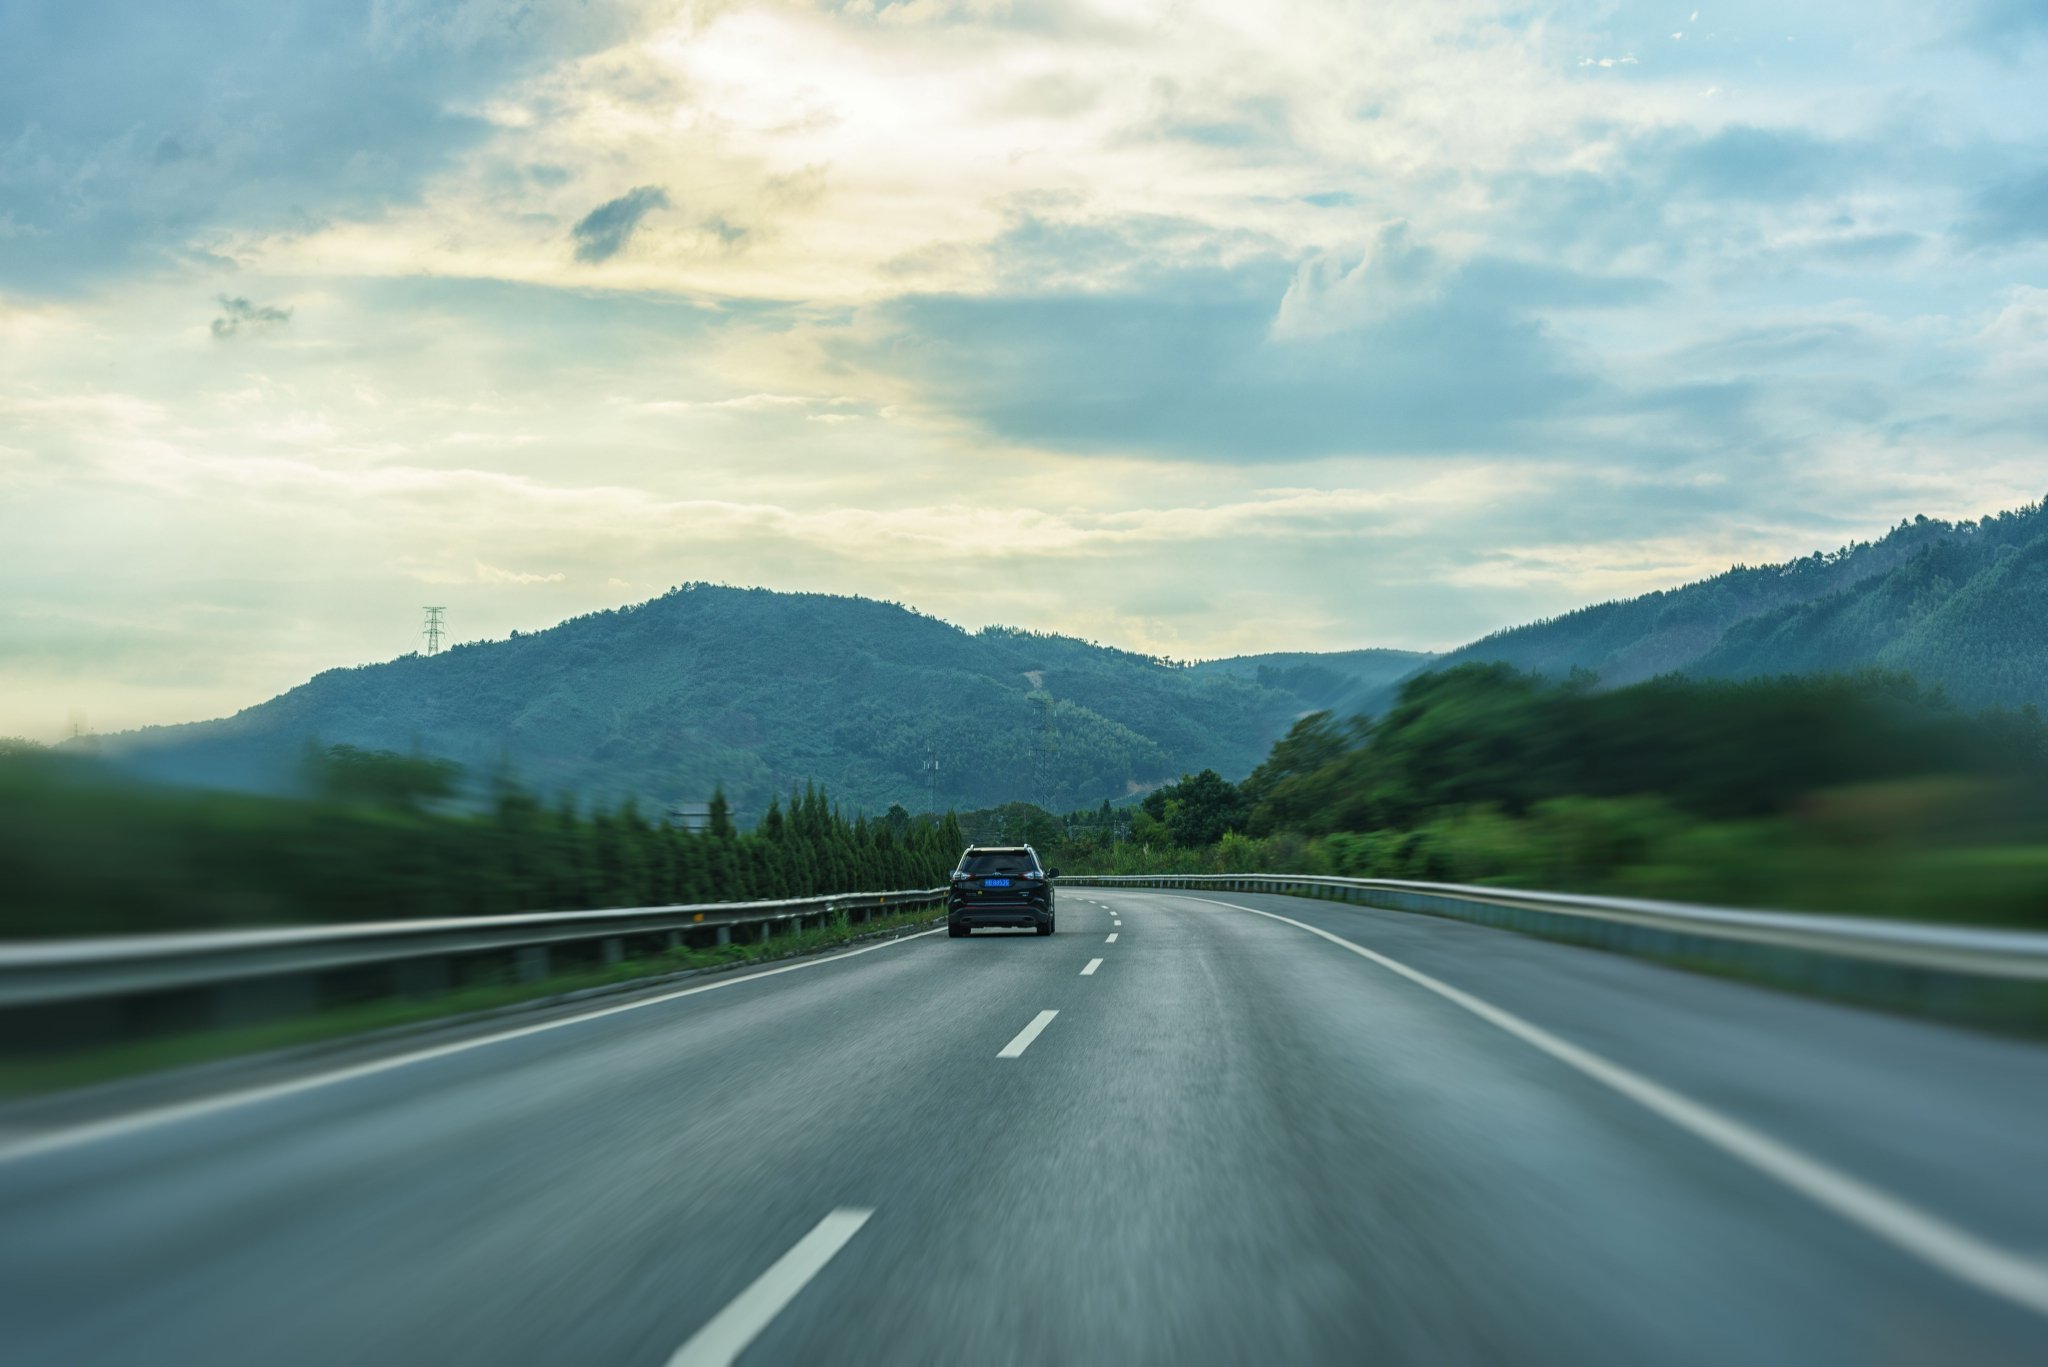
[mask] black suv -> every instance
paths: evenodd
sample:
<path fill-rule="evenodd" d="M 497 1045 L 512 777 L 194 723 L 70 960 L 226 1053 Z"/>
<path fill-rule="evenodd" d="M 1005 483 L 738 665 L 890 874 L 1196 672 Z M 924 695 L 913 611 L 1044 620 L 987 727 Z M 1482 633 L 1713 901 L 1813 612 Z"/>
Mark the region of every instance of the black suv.
<path fill-rule="evenodd" d="M 949 936 L 964 937 L 977 927 L 1003 926 L 1032 927 L 1041 935 L 1054 934 L 1054 891 L 1052 883 L 1059 871 L 1043 869 L 1033 848 L 1026 846 L 972 846 L 965 851 L 952 877 L 948 900 Z"/>

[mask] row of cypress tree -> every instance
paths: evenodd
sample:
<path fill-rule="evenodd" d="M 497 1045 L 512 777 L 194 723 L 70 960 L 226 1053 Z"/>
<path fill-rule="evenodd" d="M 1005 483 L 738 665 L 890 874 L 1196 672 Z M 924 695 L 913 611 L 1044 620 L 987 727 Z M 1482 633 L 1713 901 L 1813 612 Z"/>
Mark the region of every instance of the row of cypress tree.
<path fill-rule="evenodd" d="M 912 818 L 898 805 L 881 818 L 848 817 L 812 784 L 783 802 L 774 799 L 754 832 L 738 831 L 722 792 L 713 796 L 708 829 L 694 833 L 670 822 L 649 820 L 633 802 L 583 815 L 567 802 L 549 810 L 521 789 L 500 793 L 492 825 L 500 850 L 494 865 L 515 901 L 557 908 L 762 900 L 832 893 L 927 888 L 943 882 L 965 843 L 955 816 Z"/>

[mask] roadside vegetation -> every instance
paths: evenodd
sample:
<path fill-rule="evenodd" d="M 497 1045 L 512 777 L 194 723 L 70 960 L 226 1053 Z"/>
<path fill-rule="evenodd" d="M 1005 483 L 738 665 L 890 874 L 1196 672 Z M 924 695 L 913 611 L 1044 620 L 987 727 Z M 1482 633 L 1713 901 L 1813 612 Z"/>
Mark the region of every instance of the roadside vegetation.
<path fill-rule="evenodd" d="M 1018 806 L 964 816 L 966 829 L 1030 840 L 1069 873 L 1296 872 L 1505 885 L 2048 928 L 2048 730 L 2033 710 L 1967 712 L 1899 675 L 1878 673 L 1726 682 L 1670 678 L 1604 691 L 1586 674 L 1558 683 L 1501 665 L 1466 665 L 1411 680 L 1379 719 L 1305 716 L 1241 784 L 1207 770 L 1151 792 L 1139 806 L 1054 815 Z"/>
<path fill-rule="evenodd" d="M 496 779 L 484 803 L 458 800 L 460 771 L 445 762 L 340 746 L 308 751 L 303 798 L 286 799 L 146 786 L 118 776 L 94 760 L 16 744 L 0 752 L 0 936 L 22 938 L 756 900 L 834 893 L 930 887 L 943 882 L 964 842 L 951 818 L 913 818 L 899 806 L 876 818 L 848 817 L 814 786 L 773 801 L 753 832 L 738 831 L 721 795 L 712 802 L 708 829 L 695 833 L 631 803 L 585 808 L 568 799 L 545 803 L 507 776 Z"/>

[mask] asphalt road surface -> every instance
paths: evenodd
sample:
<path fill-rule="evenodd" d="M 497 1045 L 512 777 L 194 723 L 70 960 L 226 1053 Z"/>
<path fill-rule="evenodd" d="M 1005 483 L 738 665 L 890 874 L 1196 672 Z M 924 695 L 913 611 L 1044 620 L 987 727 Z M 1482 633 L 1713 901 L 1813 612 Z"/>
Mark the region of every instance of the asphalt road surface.
<path fill-rule="evenodd" d="M 82 1131 L 0 1136 L 0 1355 L 10 1364 L 1174 1363 L 2040 1364 L 2048 1354 L 2048 1049 L 1789 996 L 1471 925 L 1279 897 L 1067 888 L 1055 936 L 936 934 L 514 1026 L 175 1111 L 138 1114 Z"/>

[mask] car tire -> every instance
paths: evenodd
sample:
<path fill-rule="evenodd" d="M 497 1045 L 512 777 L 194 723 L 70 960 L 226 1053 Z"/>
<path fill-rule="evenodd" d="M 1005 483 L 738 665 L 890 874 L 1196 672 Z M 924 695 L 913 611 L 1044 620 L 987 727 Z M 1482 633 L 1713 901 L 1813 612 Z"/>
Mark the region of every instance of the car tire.
<path fill-rule="evenodd" d="M 1044 936 L 1051 936 L 1054 932 L 1054 922 L 1050 918 L 1036 926 L 1037 934 Z"/>
<path fill-rule="evenodd" d="M 969 935 L 969 927 L 960 924 L 949 923 L 948 932 L 950 938 L 963 938 Z"/>

